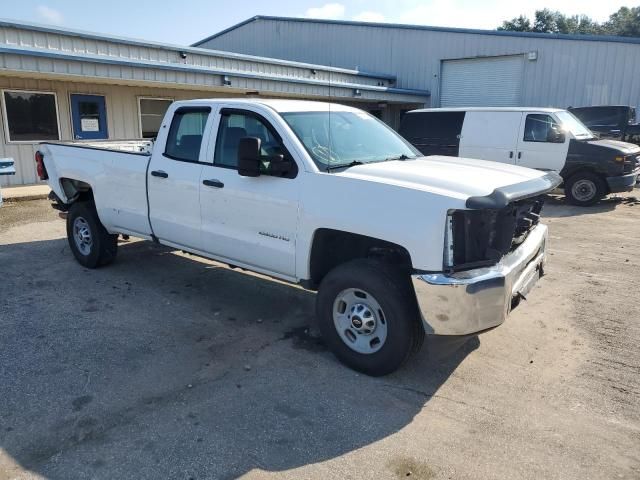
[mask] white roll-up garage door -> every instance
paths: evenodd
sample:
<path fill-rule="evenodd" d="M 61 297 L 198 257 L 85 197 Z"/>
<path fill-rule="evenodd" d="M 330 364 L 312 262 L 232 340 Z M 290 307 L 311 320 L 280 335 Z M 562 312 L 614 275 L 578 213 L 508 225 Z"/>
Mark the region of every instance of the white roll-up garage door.
<path fill-rule="evenodd" d="M 440 102 L 442 107 L 487 106 L 520 106 L 524 66 L 524 54 L 515 56 L 505 56 L 455 60 L 446 60 L 442 62 Z"/>

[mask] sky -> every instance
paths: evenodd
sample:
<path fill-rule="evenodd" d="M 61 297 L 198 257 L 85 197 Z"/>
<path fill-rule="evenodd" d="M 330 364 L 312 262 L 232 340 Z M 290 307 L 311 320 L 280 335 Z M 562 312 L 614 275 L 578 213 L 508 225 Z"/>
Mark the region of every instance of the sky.
<path fill-rule="evenodd" d="M 532 17 L 536 9 L 548 8 L 568 14 L 585 14 L 598 21 L 603 21 L 621 6 L 634 6 L 637 1 L 565 0 L 559 1 L 541 0 L 475 0 L 273 0 L 261 1 L 235 0 L 231 2 L 218 0 L 110 0 L 106 1 L 68 0 L 0 0 L 0 18 L 55 25 L 74 29 L 181 45 L 188 45 L 255 15 L 267 15 L 398 23 L 465 28 L 494 29 L 504 20 L 523 14 Z"/>

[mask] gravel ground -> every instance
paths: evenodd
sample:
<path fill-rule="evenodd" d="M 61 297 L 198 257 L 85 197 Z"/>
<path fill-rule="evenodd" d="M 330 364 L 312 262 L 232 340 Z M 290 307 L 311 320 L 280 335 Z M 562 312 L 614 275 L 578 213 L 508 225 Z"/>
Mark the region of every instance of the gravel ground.
<path fill-rule="evenodd" d="M 342 367 L 319 341 L 306 334 L 313 321 L 314 294 L 260 277 L 245 275 L 210 262 L 139 241 L 121 242 L 117 263 L 99 270 L 85 270 L 74 261 L 66 242 L 64 224 L 44 200 L 5 205 L 0 210 L 0 480 L 15 478 L 178 479 L 245 478 L 338 479 L 387 478 L 436 479 L 585 479 L 640 478 L 640 296 L 640 203 L 626 197 L 585 209 L 569 207 L 553 197 L 544 209 L 551 236 L 548 273 L 504 325 L 479 337 L 429 339 L 421 354 L 397 374 L 375 380 Z"/>

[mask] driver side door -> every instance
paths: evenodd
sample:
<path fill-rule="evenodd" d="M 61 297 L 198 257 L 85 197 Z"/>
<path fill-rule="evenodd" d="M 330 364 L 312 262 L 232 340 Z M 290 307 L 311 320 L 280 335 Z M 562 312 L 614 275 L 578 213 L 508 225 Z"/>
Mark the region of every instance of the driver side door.
<path fill-rule="evenodd" d="M 201 174 L 200 193 L 202 227 L 201 232 L 202 250 L 213 254 L 229 263 L 293 279 L 295 275 L 295 253 L 299 203 L 300 179 L 277 177 L 264 174 L 257 177 L 242 177 L 237 172 L 238 145 L 242 137 L 256 137 L 261 139 L 262 154 L 266 156 L 278 154 L 290 155 L 276 130 L 266 118 L 251 110 L 221 109 L 212 164 L 204 166 Z"/>

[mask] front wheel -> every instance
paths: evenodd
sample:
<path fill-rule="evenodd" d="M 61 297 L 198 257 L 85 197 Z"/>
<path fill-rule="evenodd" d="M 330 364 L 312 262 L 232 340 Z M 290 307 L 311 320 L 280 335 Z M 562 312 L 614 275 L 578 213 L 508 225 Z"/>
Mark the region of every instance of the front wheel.
<path fill-rule="evenodd" d="M 565 195 L 569 203 L 578 206 L 590 206 L 595 204 L 607 194 L 607 188 L 605 182 L 600 176 L 591 172 L 580 172 L 575 174 L 566 181 L 565 186 Z"/>
<path fill-rule="evenodd" d="M 408 278 L 391 265 L 376 260 L 358 259 L 337 267 L 323 279 L 317 295 L 316 306 L 319 327 L 326 342 L 338 359 L 353 369 L 372 376 L 381 376 L 391 373 L 403 365 L 413 353 L 419 350 L 424 338 L 424 330 L 421 324 L 414 294 Z"/>
<path fill-rule="evenodd" d="M 67 235 L 70 248 L 77 261 L 82 265 L 88 268 L 95 268 L 110 263 L 115 259 L 117 251 L 117 240 L 118 236 L 109 234 L 101 223 L 94 206 L 92 202 L 75 202 L 70 208 L 67 217 Z"/>

